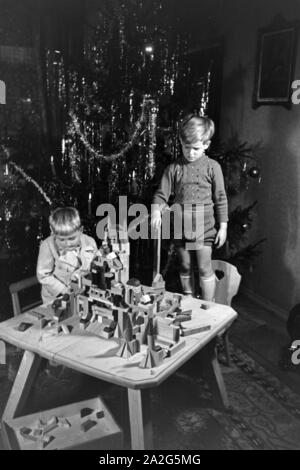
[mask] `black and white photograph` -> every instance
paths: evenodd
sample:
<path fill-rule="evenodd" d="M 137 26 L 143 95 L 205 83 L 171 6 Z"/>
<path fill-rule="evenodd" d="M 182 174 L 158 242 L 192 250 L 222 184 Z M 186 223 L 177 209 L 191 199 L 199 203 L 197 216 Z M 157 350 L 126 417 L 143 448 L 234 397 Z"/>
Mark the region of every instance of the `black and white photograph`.
<path fill-rule="evenodd" d="M 0 0 L 0 450 L 95 450 L 97 463 L 132 468 L 140 464 L 200 465 L 217 451 L 300 450 L 300 187 L 300 0 Z"/>

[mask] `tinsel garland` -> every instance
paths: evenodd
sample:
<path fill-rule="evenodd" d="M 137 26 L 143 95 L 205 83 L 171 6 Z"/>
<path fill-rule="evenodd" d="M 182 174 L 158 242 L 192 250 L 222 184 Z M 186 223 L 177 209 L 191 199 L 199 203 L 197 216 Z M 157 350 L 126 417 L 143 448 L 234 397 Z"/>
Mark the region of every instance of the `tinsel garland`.
<path fill-rule="evenodd" d="M 142 128 L 142 124 L 145 119 L 145 110 L 149 99 L 149 95 L 144 95 L 142 103 L 142 107 L 141 114 L 139 118 L 135 124 L 135 127 L 130 139 L 124 147 L 117 153 L 109 155 L 104 155 L 96 150 L 90 143 L 83 132 L 81 130 L 79 122 L 77 117 L 71 110 L 69 113 L 72 121 L 71 124 L 75 132 L 79 137 L 81 141 L 87 150 L 92 154 L 95 159 L 101 160 L 112 161 L 124 156 L 128 152 L 135 142 L 138 137 L 140 133 Z"/>
<path fill-rule="evenodd" d="M 8 165 L 12 166 L 15 170 L 17 172 L 22 175 L 25 180 L 29 183 L 36 187 L 36 188 L 45 200 L 51 207 L 52 203 L 52 202 L 45 192 L 37 182 L 30 176 L 18 165 L 13 161 L 9 161 L 8 164 Z"/>
<path fill-rule="evenodd" d="M 156 136 L 156 127 L 158 111 L 158 106 L 155 100 L 150 100 L 150 106 L 148 122 L 148 149 L 149 147 L 148 155 L 148 159 L 147 176 L 151 179 L 153 178 L 155 171 L 155 158 Z"/>

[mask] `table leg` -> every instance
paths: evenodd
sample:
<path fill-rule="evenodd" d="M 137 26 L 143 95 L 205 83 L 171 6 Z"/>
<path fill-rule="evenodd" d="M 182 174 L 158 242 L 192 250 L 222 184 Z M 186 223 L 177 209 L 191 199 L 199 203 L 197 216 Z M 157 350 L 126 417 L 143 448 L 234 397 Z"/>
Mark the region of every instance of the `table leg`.
<path fill-rule="evenodd" d="M 18 414 L 20 413 L 26 401 L 37 373 L 41 361 L 41 357 L 29 351 L 25 351 L 17 374 L 11 390 L 10 395 L 1 420 L 1 432 L 5 447 L 10 447 L 8 438 L 6 421 L 14 418 Z"/>
<path fill-rule="evenodd" d="M 128 398 L 129 412 L 131 436 L 131 446 L 133 450 L 146 449 L 153 449 L 153 441 L 151 416 L 150 393 L 149 389 L 141 390 L 128 389 Z"/>
<path fill-rule="evenodd" d="M 207 379 L 212 390 L 214 405 L 217 407 L 224 407 L 225 409 L 229 408 L 229 402 L 227 393 L 224 381 L 220 367 L 216 355 L 216 342 L 217 341 L 213 340 L 201 351 L 201 355 L 203 359 L 203 363 L 204 373 Z"/>

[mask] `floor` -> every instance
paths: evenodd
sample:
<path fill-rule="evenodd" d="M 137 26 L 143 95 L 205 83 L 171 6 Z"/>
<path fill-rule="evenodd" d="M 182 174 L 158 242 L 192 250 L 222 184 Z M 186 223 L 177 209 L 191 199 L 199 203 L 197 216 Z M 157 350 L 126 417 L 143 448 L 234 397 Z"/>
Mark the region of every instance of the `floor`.
<path fill-rule="evenodd" d="M 286 328 L 285 322 L 270 311 L 255 303 L 244 295 L 241 294 L 234 299 L 232 307 L 239 313 L 238 319 L 232 327 L 230 333 L 231 340 L 238 346 L 239 346 L 259 363 L 265 367 L 293 390 L 300 395 L 300 366 L 295 367 L 291 367 L 286 370 L 279 366 L 279 362 L 282 356 L 282 349 L 286 350 L 286 346 L 289 345 L 290 341 Z"/>

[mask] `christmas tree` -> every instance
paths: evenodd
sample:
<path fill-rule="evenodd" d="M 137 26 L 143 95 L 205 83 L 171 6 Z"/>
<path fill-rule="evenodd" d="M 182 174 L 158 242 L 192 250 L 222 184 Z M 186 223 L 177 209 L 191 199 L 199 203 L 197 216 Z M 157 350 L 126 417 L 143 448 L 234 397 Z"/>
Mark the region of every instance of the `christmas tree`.
<path fill-rule="evenodd" d="M 124 3 L 116 0 L 101 2 L 90 15 L 84 14 L 82 49 L 75 59 L 63 43 L 61 48 L 41 48 L 38 79 L 43 98 L 35 101 L 40 104 L 34 116 L 42 115 L 46 132 L 38 131 L 37 119 L 25 115 L 16 140 L 2 139 L 2 167 L 0 221 L 2 259 L 7 258 L 10 270 L 6 272 L 5 293 L 9 283 L 34 273 L 39 241 L 48 234 L 47 219 L 51 208 L 62 205 L 73 205 L 79 208 L 82 215 L 85 231 L 95 237 L 96 209 L 101 202 L 116 202 L 119 195 L 128 195 L 129 204 L 138 201 L 149 205 L 164 167 L 180 155 L 177 124 L 184 111 L 193 111 L 202 114 L 209 112 L 211 73 L 209 66 L 201 77 L 189 66 L 187 53 L 189 38 L 177 35 L 175 27 L 166 21 L 168 13 L 159 1 L 131 1 Z M 244 161 L 254 161 L 246 145 L 231 141 L 212 150 L 211 156 L 219 161 L 223 168 L 229 197 L 233 197 L 245 188 L 243 181 L 260 176 L 256 163 L 244 165 Z M 229 243 L 223 256 L 233 262 L 240 262 L 256 254 L 257 246 L 245 245 L 245 234 L 250 227 L 253 204 L 244 209 L 237 207 L 231 214 L 229 228 Z M 132 274 L 139 275 L 144 272 L 144 281 L 150 281 L 153 246 L 147 242 L 133 241 Z M 173 251 L 171 244 L 164 245 L 162 272 L 167 273 L 170 267 Z M 149 272 L 145 273 L 145 265 Z"/>
<path fill-rule="evenodd" d="M 249 243 L 248 236 L 250 230 L 253 222 L 254 210 L 258 201 L 251 202 L 248 206 L 242 207 L 239 202 L 242 194 L 247 192 L 250 185 L 261 183 L 261 175 L 256 156 L 258 150 L 259 144 L 251 145 L 246 142 L 241 142 L 235 133 L 226 143 L 222 143 L 216 146 L 211 152 L 210 156 L 218 161 L 222 167 L 229 204 L 228 238 L 226 244 L 222 249 L 215 253 L 215 258 L 223 259 L 237 266 L 240 272 L 243 273 L 248 270 L 252 270 L 255 258 L 260 254 L 261 245 L 265 239 L 258 240 L 254 244 Z"/>

